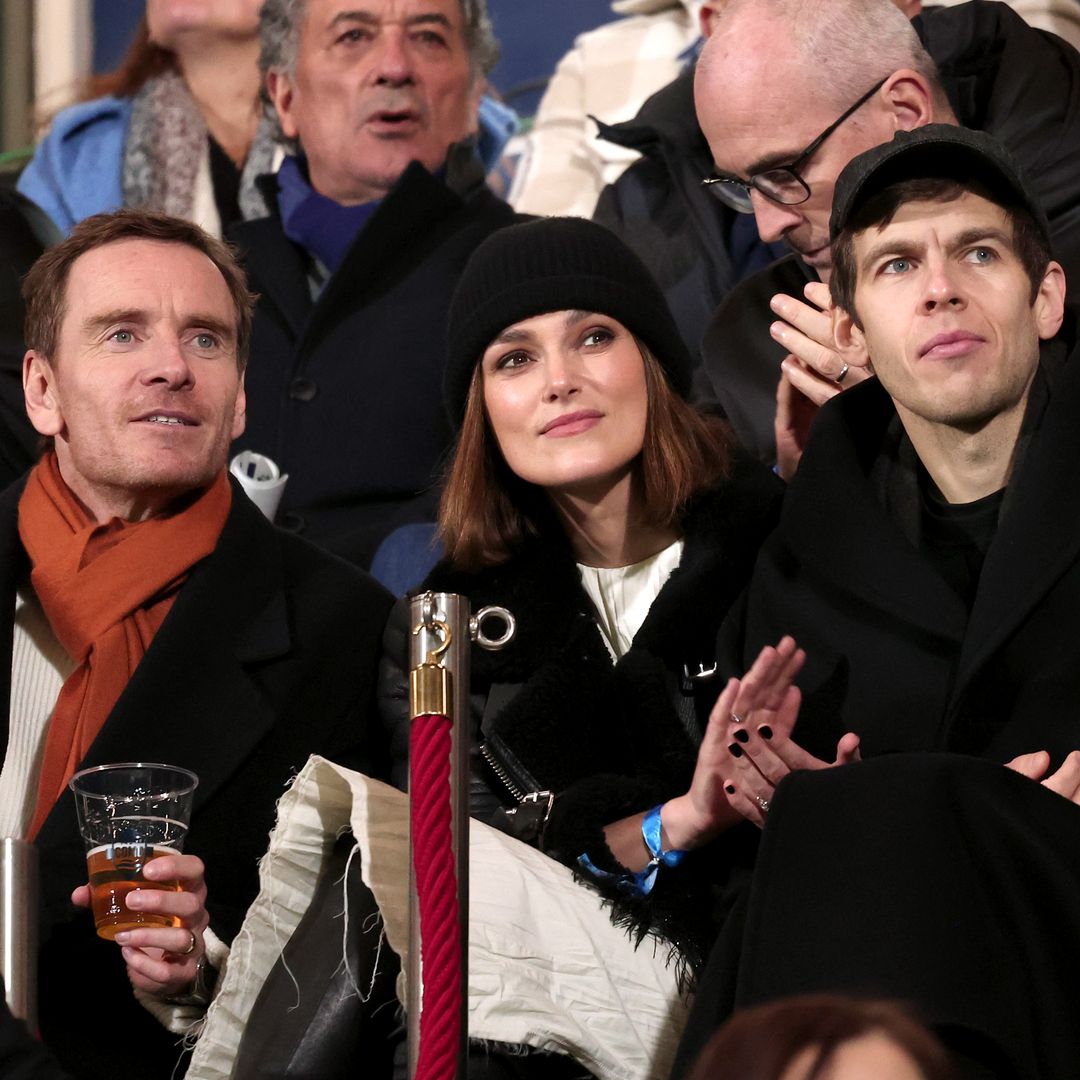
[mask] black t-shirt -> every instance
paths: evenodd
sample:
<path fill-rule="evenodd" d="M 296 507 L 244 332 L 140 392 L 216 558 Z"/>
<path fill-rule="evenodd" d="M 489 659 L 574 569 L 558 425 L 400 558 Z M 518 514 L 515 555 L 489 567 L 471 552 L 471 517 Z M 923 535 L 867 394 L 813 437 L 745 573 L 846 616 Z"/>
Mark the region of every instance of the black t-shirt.
<path fill-rule="evenodd" d="M 921 545 L 924 553 L 970 609 L 972 605 L 985 558 L 996 531 L 1005 488 L 970 503 L 954 504 L 947 502 L 926 472 L 920 468 L 921 522 Z"/>

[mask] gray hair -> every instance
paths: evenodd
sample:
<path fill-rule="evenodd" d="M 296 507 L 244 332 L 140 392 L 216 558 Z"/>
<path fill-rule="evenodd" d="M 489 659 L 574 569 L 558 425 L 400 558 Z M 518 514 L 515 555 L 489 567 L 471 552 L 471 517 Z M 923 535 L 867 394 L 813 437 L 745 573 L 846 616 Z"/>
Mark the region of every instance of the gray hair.
<path fill-rule="evenodd" d="M 926 50 L 908 17 L 890 0 L 730 0 L 719 12 L 713 24 L 714 37 L 736 28 L 740 17 L 771 17 L 787 25 L 798 54 L 809 69 L 822 72 L 822 89 L 841 106 L 856 100 L 878 80 L 906 67 L 926 77 L 934 96 L 935 104 L 951 113 L 935 62 Z"/>
<path fill-rule="evenodd" d="M 271 70 L 294 72 L 299 44 L 300 31 L 307 13 L 307 0 L 265 0 L 260 10 L 259 25 L 260 50 L 259 67 L 264 77 Z M 485 75 L 493 68 L 499 57 L 499 46 L 494 34 L 486 0 L 459 0 L 463 14 L 465 40 L 475 77 Z"/>

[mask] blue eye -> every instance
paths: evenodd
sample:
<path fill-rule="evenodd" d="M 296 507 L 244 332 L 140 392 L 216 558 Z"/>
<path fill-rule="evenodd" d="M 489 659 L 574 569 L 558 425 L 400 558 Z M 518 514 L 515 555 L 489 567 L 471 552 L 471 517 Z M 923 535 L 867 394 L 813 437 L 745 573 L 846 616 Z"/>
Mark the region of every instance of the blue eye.
<path fill-rule="evenodd" d="M 214 348 L 217 344 L 217 339 L 211 334 L 202 333 L 195 336 L 195 341 L 196 347 L 206 350 Z"/>
<path fill-rule="evenodd" d="M 911 265 L 909 259 L 898 257 L 888 261 L 883 268 L 883 272 L 889 274 L 903 274 L 910 270 Z"/>
<path fill-rule="evenodd" d="M 132 343 L 134 339 L 133 334 L 130 330 L 116 330 L 110 336 L 110 338 L 120 344 L 127 344 Z"/>
<path fill-rule="evenodd" d="M 972 262 L 981 265 L 985 265 L 994 261 L 997 256 L 993 250 L 983 247 L 973 249 L 967 254 Z"/>

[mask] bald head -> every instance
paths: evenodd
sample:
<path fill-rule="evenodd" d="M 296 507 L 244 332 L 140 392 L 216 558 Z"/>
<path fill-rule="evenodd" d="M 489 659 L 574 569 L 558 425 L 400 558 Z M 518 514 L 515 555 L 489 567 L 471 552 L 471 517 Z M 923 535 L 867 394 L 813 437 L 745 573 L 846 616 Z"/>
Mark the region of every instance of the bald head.
<path fill-rule="evenodd" d="M 716 12 L 697 70 L 694 90 L 698 119 L 710 147 L 718 173 L 744 180 L 769 168 L 790 164 L 817 137 L 880 81 L 883 87 L 839 125 L 820 148 L 799 166 L 798 173 L 812 190 L 809 200 L 797 206 L 779 206 L 755 191 L 751 195 L 761 234 L 768 241 L 784 239 L 827 278 L 829 263 L 827 225 L 834 181 L 850 158 L 892 137 L 893 132 L 931 122 L 955 122 L 938 82 L 935 67 L 907 18 L 890 0 L 731 0 Z"/>

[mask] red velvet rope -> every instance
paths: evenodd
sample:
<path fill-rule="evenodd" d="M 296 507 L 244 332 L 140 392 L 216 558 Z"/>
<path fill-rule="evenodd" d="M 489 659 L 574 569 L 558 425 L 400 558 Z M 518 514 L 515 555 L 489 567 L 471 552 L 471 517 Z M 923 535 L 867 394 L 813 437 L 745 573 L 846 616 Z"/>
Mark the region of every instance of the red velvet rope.
<path fill-rule="evenodd" d="M 456 877 L 451 830 L 450 773 L 451 721 L 445 716 L 425 713 L 413 721 L 410 738 L 411 833 L 419 913 L 423 980 L 419 1031 L 420 1045 L 415 1080 L 453 1080 L 457 1071 L 461 1013 L 460 927 Z"/>

